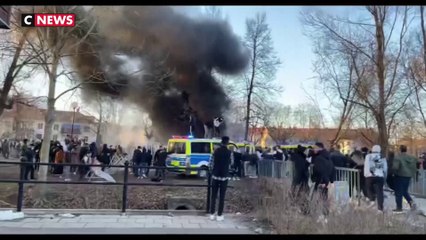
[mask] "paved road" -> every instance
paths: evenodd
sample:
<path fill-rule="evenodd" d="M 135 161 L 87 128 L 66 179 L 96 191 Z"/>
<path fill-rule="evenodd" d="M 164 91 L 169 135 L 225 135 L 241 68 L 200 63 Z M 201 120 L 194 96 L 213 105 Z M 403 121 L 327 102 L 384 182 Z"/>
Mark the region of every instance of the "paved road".
<path fill-rule="evenodd" d="M 180 216 L 150 215 L 132 215 L 128 216 L 112 215 L 82 215 L 72 218 L 48 216 L 29 216 L 23 219 L 10 221 L 0 221 L 0 234 L 96 234 L 203 234 L 255 234 L 245 225 L 236 217 L 227 217 L 224 222 L 211 221 L 205 216 L 184 215 Z"/>

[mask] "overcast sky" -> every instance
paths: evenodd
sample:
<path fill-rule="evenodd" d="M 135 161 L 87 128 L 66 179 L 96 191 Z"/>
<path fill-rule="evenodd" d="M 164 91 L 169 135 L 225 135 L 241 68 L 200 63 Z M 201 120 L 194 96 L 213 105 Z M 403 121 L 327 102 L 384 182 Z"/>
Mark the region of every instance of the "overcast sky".
<path fill-rule="evenodd" d="M 305 95 L 304 89 L 310 92 L 315 81 L 313 80 L 312 63 L 314 56 L 311 49 L 311 43 L 309 39 L 303 35 L 303 27 L 299 20 L 301 11 L 305 8 L 316 8 L 311 6 L 307 7 L 297 6 L 223 6 L 221 8 L 223 13 L 227 18 L 235 33 L 243 38 L 245 31 L 245 19 L 255 16 L 257 12 L 265 12 L 267 16 L 267 21 L 271 29 L 274 47 L 282 63 L 277 73 L 276 78 L 278 82 L 285 90 L 280 94 L 278 101 L 282 103 L 295 106 L 308 100 Z M 70 104 L 74 101 L 79 101 L 77 97 L 71 98 L 71 94 L 64 95 L 57 103 L 56 108 L 63 110 L 70 110 Z M 319 7 L 328 12 L 333 12 L 339 14 L 345 14 L 360 7 L 351 7 L 347 6 L 341 7 L 330 6 L 324 7 Z M 32 91 L 34 95 L 47 95 L 47 87 L 43 87 L 43 84 L 38 84 L 34 87 L 34 82 L 25 85 L 26 88 Z M 179 9 L 186 14 L 195 15 L 202 13 L 203 7 L 186 7 Z M 57 92 L 60 92 L 67 88 L 66 84 L 62 84 L 67 81 L 63 79 L 57 88 Z M 42 83 L 46 81 L 40 79 Z M 318 97 L 323 101 L 324 98 Z M 82 108 L 85 108 L 84 103 Z"/>

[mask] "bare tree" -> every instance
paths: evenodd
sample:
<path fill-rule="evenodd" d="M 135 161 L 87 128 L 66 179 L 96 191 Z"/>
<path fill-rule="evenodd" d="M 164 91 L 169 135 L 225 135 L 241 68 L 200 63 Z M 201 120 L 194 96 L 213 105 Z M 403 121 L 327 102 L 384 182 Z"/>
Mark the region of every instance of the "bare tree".
<path fill-rule="evenodd" d="M 352 84 L 356 94 L 355 98 L 343 96 L 345 100 L 368 110 L 374 117 L 379 134 L 378 141 L 384 152 L 387 148 L 389 132 L 397 114 L 405 107 L 408 99 L 412 93 L 412 89 L 409 85 L 407 79 L 401 70 L 403 55 L 405 51 L 405 42 L 409 26 L 412 20 L 410 16 L 410 7 L 367 6 L 362 19 L 354 20 L 347 17 L 337 17 L 329 14 L 325 14 L 318 11 L 313 13 L 304 13 L 303 21 L 310 31 L 309 35 L 313 38 L 314 43 L 323 46 L 336 57 L 342 60 L 351 61 L 351 68 L 357 82 Z M 342 89 L 343 84 L 347 90 L 347 83 L 338 81 L 342 84 L 336 87 Z"/>
<path fill-rule="evenodd" d="M 331 145 L 335 145 L 339 141 L 342 134 L 349 125 L 348 122 L 353 112 L 355 106 L 354 102 L 357 96 L 355 90 L 360 80 L 354 72 L 356 70 L 352 60 L 354 56 L 347 52 L 346 49 L 341 49 L 342 51 L 333 50 L 329 49 L 333 46 L 325 46 L 320 41 L 315 41 L 314 52 L 316 54 L 317 58 L 314 64 L 314 68 L 320 83 L 323 88 L 323 94 L 328 97 L 330 102 L 334 102 L 331 106 L 338 109 L 337 130 L 334 137 L 331 141 Z"/>
<path fill-rule="evenodd" d="M 420 26 L 419 30 L 414 31 L 413 35 L 409 42 L 410 46 L 409 57 L 407 57 L 407 63 L 405 66 L 405 70 L 408 77 L 411 81 L 414 87 L 414 92 L 413 96 L 410 100 L 413 108 L 417 110 L 417 113 L 415 112 L 412 113 L 412 117 L 416 119 L 420 118 L 422 123 L 423 127 L 426 127 L 426 116 L 424 110 L 424 106 L 426 98 L 426 31 L 424 11 L 424 5 L 419 7 L 420 14 L 419 18 Z"/>
<path fill-rule="evenodd" d="M 322 114 L 318 106 L 315 105 L 310 103 L 302 103 L 304 104 L 300 104 L 293 108 L 292 114 L 294 125 L 295 126 L 303 128 L 319 128 L 324 126 L 324 123 Z"/>
<path fill-rule="evenodd" d="M 47 112 L 45 118 L 44 139 L 41 150 L 40 162 L 44 163 L 48 162 L 49 154 L 49 146 L 51 138 L 53 124 L 55 119 L 55 102 L 61 97 L 67 93 L 80 88 L 83 82 L 81 82 L 61 93 L 56 94 L 56 85 L 59 77 L 65 77 L 74 82 L 73 71 L 68 71 L 68 67 L 66 63 L 67 57 L 70 57 L 70 52 L 76 49 L 81 42 L 91 34 L 95 21 L 89 26 L 87 19 L 81 19 L 77 18 L 76 23 L 74 27 L 53 28 L 34 28 L 27 38 L 27 43 L 34 52 L 38 65 L 48 77 L 49 81 L 49 87 L 47 101 Z M 64 7 L 56 6 L 49 6 L 35 9 L 35 11 L 54 13 L 60 12 L 61 13 L 73 12 L 77 11 L 77 7 L 68 6 Z M 47 179 L 47 166 L 40 166 L 39 179 L 43 181 Z"/>
<path fill-rule="evenodd" d="M 9 95 L 14 89 L 16 94 L 16 83 L 21 79 L 29 78 L 29 77 L 32 72 L 31 64 L 34 59 L 34 54 L 29 54 L 28 48 L 26 44 L 26 38 L 29 32 L 28 28 L 20 28 L 18 25 L 20 15 L 18 10 L 12 9 L 11 20 L 11 29 L 2 31 L 0 47 L 0 65 L 6 68 L 2 69 L 5 73 L 4 77 L 1 82 L 2 86 L 0 90 L 0 115 L 3 113 L 4 109 L 12 109 L 13 101 L 18 99 L 11 99 Z"/>
<path fill-rule="evenodd" d="M 253 121 L 252 114 L 255 108 L 254 103 L 256 103 L 259 107 L 263 101 L 275 91 L 280 90 L 274 83 L 275 74 L 280 62 L 275 53 L 273 47 L 271 31 L 266 21 L 266 13 L 259 13 L 253 18 L 246 20 L 245 46 L 250 50 L 250 61 L 248 70 L 244 75 L 244 97 L 246 101 L 245 132 L 245 139 L 248 140 L 249 130 L 250 125 Z"/>
<path fill-rule="evenodd" d="M 272 139 L 272 140 L 278 144 L 284 144 L 289 140 L 296 134 L 296 130 L 292 126 L 292 110 L 291 106 L 287 106 L 279 104 L 275 104 L 275 107 L 273 108 L 273 112 L 271 116 L 270 123 L 268 130 L 269 135 Z"/>
<path fill-rule="evenodd" d="M 215 6 L 206 6 L 208 7 L 204 7 L 204 15 L 208 17 L 208 18 L 215 19 L 224 19 L 223 13 L 222 12 L 221 7 Z"/>

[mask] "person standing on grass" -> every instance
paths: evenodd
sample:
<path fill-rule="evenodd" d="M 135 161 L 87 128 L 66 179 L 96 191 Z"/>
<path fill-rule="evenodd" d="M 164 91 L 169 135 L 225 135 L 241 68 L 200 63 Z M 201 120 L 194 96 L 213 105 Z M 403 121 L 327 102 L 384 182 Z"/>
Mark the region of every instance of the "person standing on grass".
<path fill-rule="evenodd" d="M 409 187 L 411 178 L 415 177 L 417 170 L 416 164 L 418 160 L 413 156 L 407 154 L 407 147 L 404 145 L 400 145 L 400 154 L 393 159 L 392 166 L 392 170 L 395 176 L 393 182 L 394 186 L 395 194 L 396 209 L 392 210 L 396 213 L 402 212 L 402 202 L 403 196 L 407 200 L 412 210 L 416 210 L 416 205 L 408 192 Z"/>
<path fill-rule="evenodd" d="M 295 151 L 291 156 L 290 160 L 294 163 L 294 172 L 292 184 L 293 191 L 295 194 L 295 196 L 299 196 L 300 194 L 309 192 L 309 184 L 308 186 L 309 178 L 309 164 L 306 159 L 306 155 L 305 152 L 306 148 L 300 145 L 298 145 L 296 150 Z"/>
<path fill-rule="evenodd" d="M 231 152 L 227 146 L 229 143 L 229 137 L 225 136 L 222 139 L 220 147 L 214 151 L 212 165 L 212 194 L 210 212 L 210 220 L 215 220 L 216 201 L 219 191 L 219 203 L 216 221 L 224 221 L 223 211 L 224 207 L 225 195 L 228 183 L 229 177 L 229 169 L 231 162 Z"/>
<path fill-rule="evenodd" d="M 379 211 L 383 211 L 384 194 L 383 187 L 385 182 L 385 178 L 387 175 L 388 168 L 386 159 L 382 157 L 381 152 L 381 147 L 378 145 L 374 145 L 372 149 L 371 153 L 367 154 L 365 159 L 364 170 L 364 174 L 366 181 L 367 194 L 370 201 L 370 206 L 373 206 L 375 202 L 377 195 L 377 205 Z"/>
<path fill-rule="evenodd" d="M 323 205 L 323 214 L 328 215 L 329 204 L 328 203 L 328 191 L 331 185 L 334 182 L 336 174 L 335 173 L 335 168 L 332 161 L 330 159 L 328 151 L 324 147 L 323 143 L 317 142 L 313 151 L 312 161 L 313 165 L 312 174 L 312 182 L 314 182 L 314 191 L 318 193 Z"/>

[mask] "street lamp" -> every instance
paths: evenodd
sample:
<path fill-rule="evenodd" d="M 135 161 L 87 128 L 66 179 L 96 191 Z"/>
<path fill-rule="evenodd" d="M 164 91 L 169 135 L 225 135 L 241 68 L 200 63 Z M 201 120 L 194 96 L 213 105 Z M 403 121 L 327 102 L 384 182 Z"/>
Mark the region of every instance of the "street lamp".
<path fill-rule="evenodd" d="M 78 103 L 77 102 L 73 102 L 72 101 L 71 106 L 73 110 L 72 126 L 71 131 L 71 141 L 73 138 L 74 124 L 75 120 L 75 116 L 76 110 L 78 106 Z"/>

